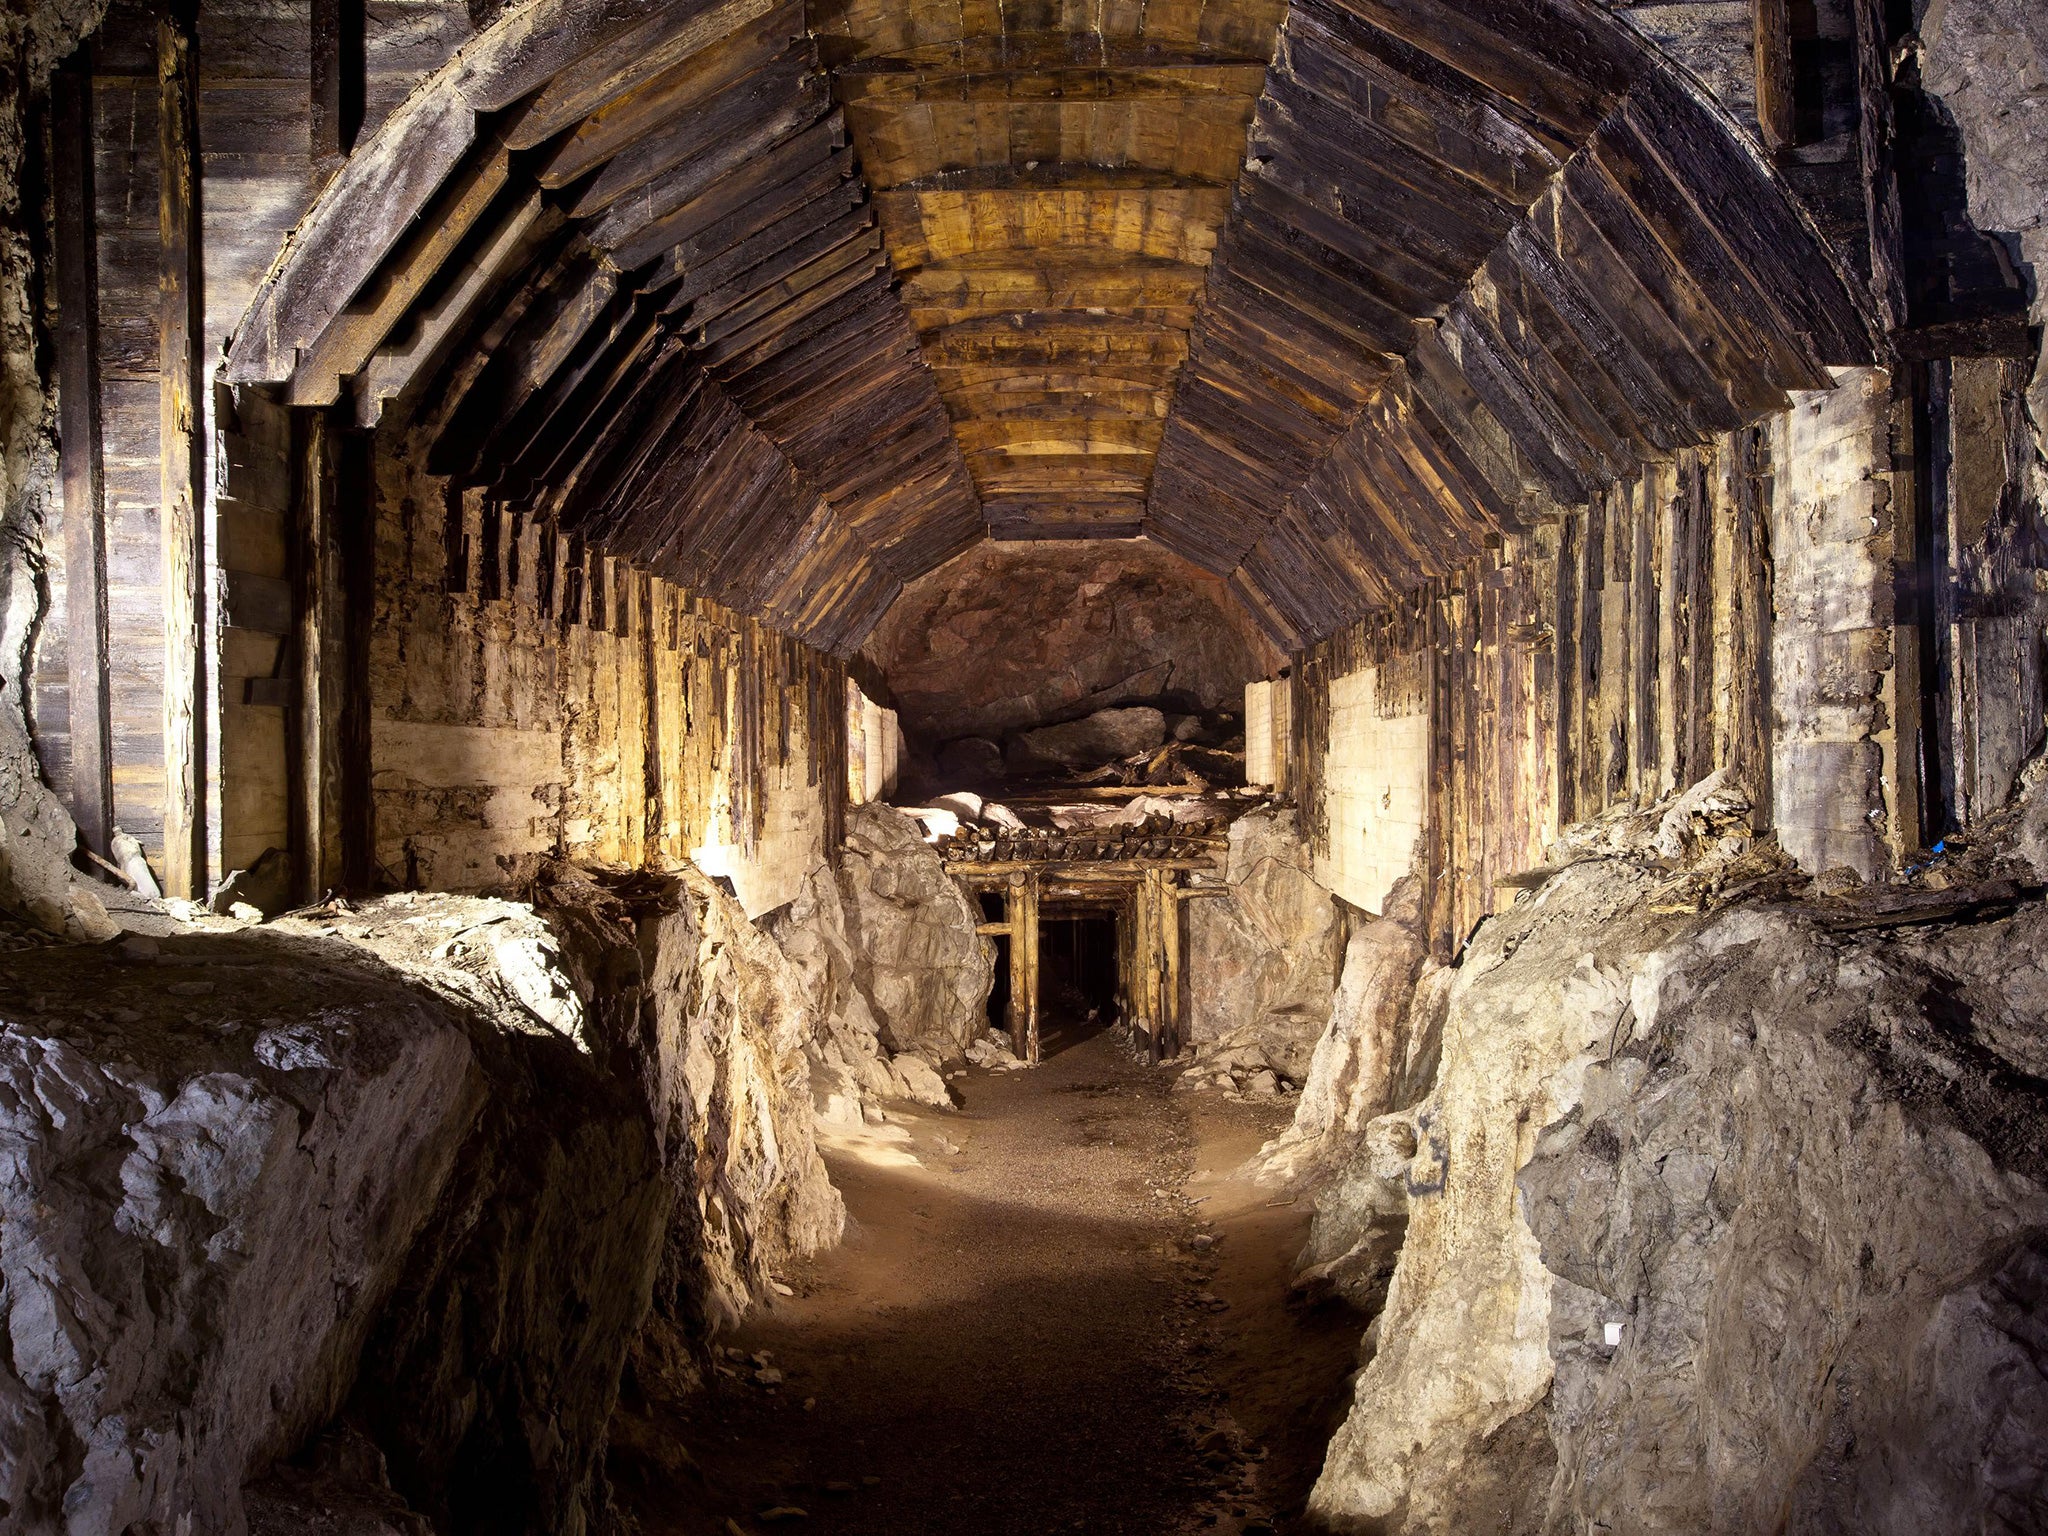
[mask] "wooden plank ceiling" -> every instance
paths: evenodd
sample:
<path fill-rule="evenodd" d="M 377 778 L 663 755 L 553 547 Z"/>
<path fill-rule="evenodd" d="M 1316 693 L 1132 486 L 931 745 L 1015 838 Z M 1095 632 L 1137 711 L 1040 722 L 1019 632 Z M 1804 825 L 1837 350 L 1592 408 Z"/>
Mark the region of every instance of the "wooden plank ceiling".
<path fill-rule="evenodd" d="M 357 151 L 288 244 L 234 338 L 228 377 L 375 419 L 391 400 L 453 481 L 841 653 L 856 647 L 905 582 L 981 538 L 1145 533 L 1219 574 L 1284 646 L 1319 638 L 1638 464 L 1757 416 L 1874 354 L 1871 321 L 1823 240 L 1757 151 L 1694 81 L 1585 0 L 810 0 L 591 0 L 528 0 L 474 39 Z"/>
<path fill-rule="evenodd" d="M 1325 636 L 1454 567 L 1487 544 L 1649 461 L 1786 405 L 1787 390 L 1830 386 L 1829 368 L 1873 360 L 1873 321 L 1830 250 L 1763 158 L 1698 84 L 1607 13 L 1577 0 L 1293 0 L 1277 46 L 1161 444 L 1144 527 L 1149 535 L 1222 576 L 1283 645 Z"/>
<path fill-rule="evenodd" d="M 812 0 L 811 19 L 871 185 L 903 296 L 945 398 L 992 533 L 1000 537 L 1136 535 L 1173 392 L 1285 0 L 1084 0 L 1016 5 L 984 0 L 925 6 L 894 0 Z"/>

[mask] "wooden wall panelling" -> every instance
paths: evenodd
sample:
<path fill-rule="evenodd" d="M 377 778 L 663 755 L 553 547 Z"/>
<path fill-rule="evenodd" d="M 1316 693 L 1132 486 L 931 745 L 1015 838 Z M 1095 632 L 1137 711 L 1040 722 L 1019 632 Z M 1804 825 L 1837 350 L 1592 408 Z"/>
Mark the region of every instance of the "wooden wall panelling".
<path fill-rule="evenodd" d="M 210 648 L 206 646 L 205 555 L 199 504 L 205 482 L 201 389 L 204 339 L 195 39 L 190 19 L 172 14 L 157 22 L 160 271 L 159 292 L 160 483 L 164 681 L 162 712 L 164 751 L 164 890 L 169 896 L 204 897 L 209 869 L 206 829 L 207 722 L 204 695 Z"/>
<path fill-rule="evenodd" d="M 86 846 L 108 857 L 114 820 L 112 716 L 108 672 L 108 554 L 100 411 L 97 235 L 92 133 L 94 120 L 89 51 L 83 50 L 56 72 L 51 85 L 57 300 L 56 336 L 63 517 L 62 559 L 64 718 L 61 724 L 62 788 Z"/>

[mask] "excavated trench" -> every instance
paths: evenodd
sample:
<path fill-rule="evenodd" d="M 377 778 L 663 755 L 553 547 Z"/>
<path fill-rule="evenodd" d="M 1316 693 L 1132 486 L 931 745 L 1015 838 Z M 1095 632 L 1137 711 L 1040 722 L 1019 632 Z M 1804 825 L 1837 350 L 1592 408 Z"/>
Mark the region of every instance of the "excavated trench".
<path fill-rule="evenodd" d="M 1361 1320 L 1342 1304 L 1288 1305 L 1286 1265 L 1306 1234 L 1308 1209 L 1244 1179 L 1239 1166 L 1287 1117 L 1274 1107 L 1171 1094 L 1174 1071 L 1138 1063 L 1125 1033 L 1052 1018 L 1080 1036 L 1033 1072 L 972 1071 L 954 1084 L 963 1103 L 952 1113 L 895 1105 L 885 1127 L 826 1138 L 825 1161 L 849 1208 L 846 1241 L 784 1277 L 789 1290 L 720 1344 L 704 1391 L 678 1401 L 629 1403 L 630 1435 L 613 1434 L 612 1479 L 649 1535 L 704 1536 L 775 1526 L 833 1532 L 964 1533 L 1263 1531 L 1292 1529 L 1337 1419 Z"/>

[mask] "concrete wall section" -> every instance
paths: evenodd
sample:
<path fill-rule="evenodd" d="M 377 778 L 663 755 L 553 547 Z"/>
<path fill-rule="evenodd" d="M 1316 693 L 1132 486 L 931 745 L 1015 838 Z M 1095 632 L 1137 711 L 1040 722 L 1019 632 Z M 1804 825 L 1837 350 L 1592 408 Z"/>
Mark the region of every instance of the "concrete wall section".
<path fill-rule="evenodd" d="M 1385 706 L 1379 696 L 1377 667 L 1369 666 L 1331 681 L 1327 750 L 1323 770 L 1327 847 L 1314 861 L 1316 880 L 1352 904 L 1379 915 L 1392 885 L 1411 872 L 1427 818 L 1430 721 L 1427 711 Z"/>
<path fill-rule="evenodd" d="M 1836 390 L 1802 395 L 1773 423 L 1774 494 L 1771 517 L 1775 602 L 1772 654 L 1774 732 L 1772 813 L 1782 846 L 1814 873 L 1846 867 L 1869 881 L 1888 868 L 1887 758 L 1893 737 L 1887 698 L 1893 659 L 1891 458 L 1889 444 L 1890 378 L 1882 369 L 1844 370 Z"/>

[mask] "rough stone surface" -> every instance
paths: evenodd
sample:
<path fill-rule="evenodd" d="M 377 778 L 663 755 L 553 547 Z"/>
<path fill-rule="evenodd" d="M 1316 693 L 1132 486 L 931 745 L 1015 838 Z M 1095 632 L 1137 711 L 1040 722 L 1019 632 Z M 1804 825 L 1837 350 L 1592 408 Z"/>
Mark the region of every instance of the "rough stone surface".
<path fill-rule="evenodd" d="M 1970 214 L 1978 228 L 2004 237 L 2033 273 L 2034 322 L 2048 321 L 2048 284 L 2040 279 L 2048 264 L 2048 130 L 2048 12 L 2032 0 L 1930 0 L 1919 22 L 1922 81 L 1954 118 L 1964 140 Z M 2048 372 L 2037 368 L 2030 397 L 2037 441 L 2048 422 Z"/>
<path fill-rule="evenodd" d="M 1077 720 L 1024 732 L 1011 739 L 1005 762 L 1012 771 L 1030 772 L 1052 769 L 1089 769 L 1158 749 L 1165 740 L 1165 718 L 1159 710 L 1142 705 L 1100 711 Z"/>
<path fill-rule="evenodd" d="M 13 954 L 0 975 L 0 1149 L 0 1258 L 9 1346 L 0 1386 L 0 1495 L 17 1530 L 117 1536 L 134 1529 L 240 1532 L 243 1477 L 291 1447 L 340 1408 L 362 1346 L 490 1093 L 463 1010 L 425 994 L 339 944 L 269 934 L 185 936 L 129 957 L 113 946 Z"/>
<path fill-rule="evenodd" d="M 874 1098 L 905 1097 L 944 1107 L 952 1103 L 937 1068 L 962 1061 L 969 1045 L 987 1029 L 986 1000 L 993 981 L 992 963 L 975 927 L 979 920 L 911 819 L 885 805 L 869 804 L 849 810 L 845 850 L 837 872 L 825 864 L 812 871 L 797 901 L 771 920 L 769 927 L 798 972 L 815 1016 L 814 1084 L 819 1112 L 842 1123 L 856 1123 Z"/>
<path fill-rule="evenodd" d="M 1544 1131 L 1519 1181 L 1528 1222 L 1552 1275 L 1550 1429 L 1559 1460 L 1552 1523 L 1566 1530 L 1631 1512 L 1636 1529 L 1957 1534 L 2048 1529 L 2048 1229 L 2047 973 L 2048 910 L 2037 903 L 2006 920 L 1842 942 L 1799 913 L 1738 910 L 1655 955 L 1633 983 L 1634 1016 L 1613 1056 L 1588 1065 L 1576 1111 Z"/>
<path fill-rule="evenodd" d="M 9 7 L 0 19 L 0 907 L 27 916 L 47 931 L 78 939 L 103 939 L 116 931 L 92 885 L 70 867 L 78 832 L 69 814 L 44 781 L 34 751 L 26 702 L 39 628 L 48 620 L 44 543 L 58 532 L 60 514 L 53 388 L 43 369 L 54 365 L 42 331 L 35 252 L 47 246 L 44 207 L 24 205 L 23 190 L 42 186 L 41 174 L 30 174 L 30 103 L 45 89 L 54 65 L 99 24 L 105 0 L 49 0 L 30 6 Z"/>
<path fill-rule="evenodd" d="M 836 1242 L 844 1225 L 844 1208 L 815 1150 L 809 1062 L 817 1020 L 801 975 L 781 949 L 718 884 L 691 867 L 641 875 L 594 874 L 560 864 L 547 866 L 533 887 L 534 902 L 560 938 L 561 956 L 543 955 L 531 970 L 508 962 L 500 945 L 501 974 L 575 977 L 572 996 L 525 1003 L 538 1016 L 564 1005 L 589 1019 L 583 1031 L 595 1059 L 610 1077 L 635 1085 L 650 1117 L 671 1200 L 655 1300 L 658 1313 L 694 1338 L 730 1325 L 764 1294 L 788 1261 Z"/>
<path fill-rule="evenodd" d="M 1428 958 L 1420 927 L 1420 882 L 1411 877 L 1395 886 L 1379 919 L 1353 914 L 1339 983 L 1332 1001 L 1329 1024 L 1315 1044 L 1295 1116 L 1287 1131 L 1261 1151 L 1265 1173 L 1285 1179 L 1306 1174 L 1323 1164 L 1341 1160 L 1372 1120 L 1421 1096 L 1434 1072 L 1432 1060 L 1420 1082 L 1411 1067 L 1421 1042 L 1410 1028 L 1411 1007 Z"/>
<path fill-rule="evenodd" d="M 1199 1062 L 1193 1077 L 1238 1077 L 1268 1069 L 1296 1086 L 1306 1081 L 1317 1042 L 1328 1026 L 1346 944 L 1344 908 L 1310 875 L 1311 861 L 1290 809 L 1261 807 L 1231 822 L 1224 880 L 1231 894 L 1187 902 L 1185 967 L 1201 984 L 1188 988 L 1188 1029 Z"/>
<path fill-rule="evenodd" d="M 2048 1506 L 2048 1382 L 2041 1371 L 2040 1318 L 2048 1313 L 2043 1078 L 2048 980 L 2030 960 L 2048 939 L 2048 909 L 2032 901 L 1946 927 L 1871 926 L 1874 896 L 1729 905 L 1703 915 L 1673 910 L 1671 860 L 1653 845 L 1675 823 L 1668 809 L 1574 865 L 1482 927 L 1447 980 L 1435 1087 L 1417 1106 L 1369 1122 L 1345 1175 L 1325 1190 L 1307 1260 L 1350 1256 L 1333 1280 L 1369 1301 L 1371 1272 L 1399 1252 L 1346 1423 L 1332 1443 L 1310 1512 L 1337 1532 L 2038 1530 Z M 1745 856 L 1706 836 L 1686 855 L 1696 866 Z M 1718 820 L 1692 804 L 1694 831 Z"/>
<path fill-rule="evenodd" d="M 991 737 L 1121 704 L 1174 700 L 1184 708 L 1239 709 L 1244 685 L 1269 670 L 1261 641 L 1220 582 L 1148 541 L 985 542 L 907 587 L 865 650 L 888 679 L 907 734 L 926 749 L 957 737 Z"/>
<path fill-rule="evenodd" d="M 358 907 L 337 905 L 252 931 L 207 918 L 205 932 L 22 951 L 0 963 L 0 1275 L 10 1346 L 0 1373 L 0 1494 L 18 1530 L 114 1536 L 140 1531 L 393 1533 L 586 1533 L 609 1521 L 601 1455 L 624 1367 L 655 1302 L 654 1353 L 672 1360 L 766 1291 L 780 1266 L 838 1237 L 844 1212 L 814 1147 L 808 1054 L 814 1022 L 800 972 L 719 886 L 696 871 L 602 876 L 546 865 L 528 904 L 480 897 L 400 895 Z"/>

